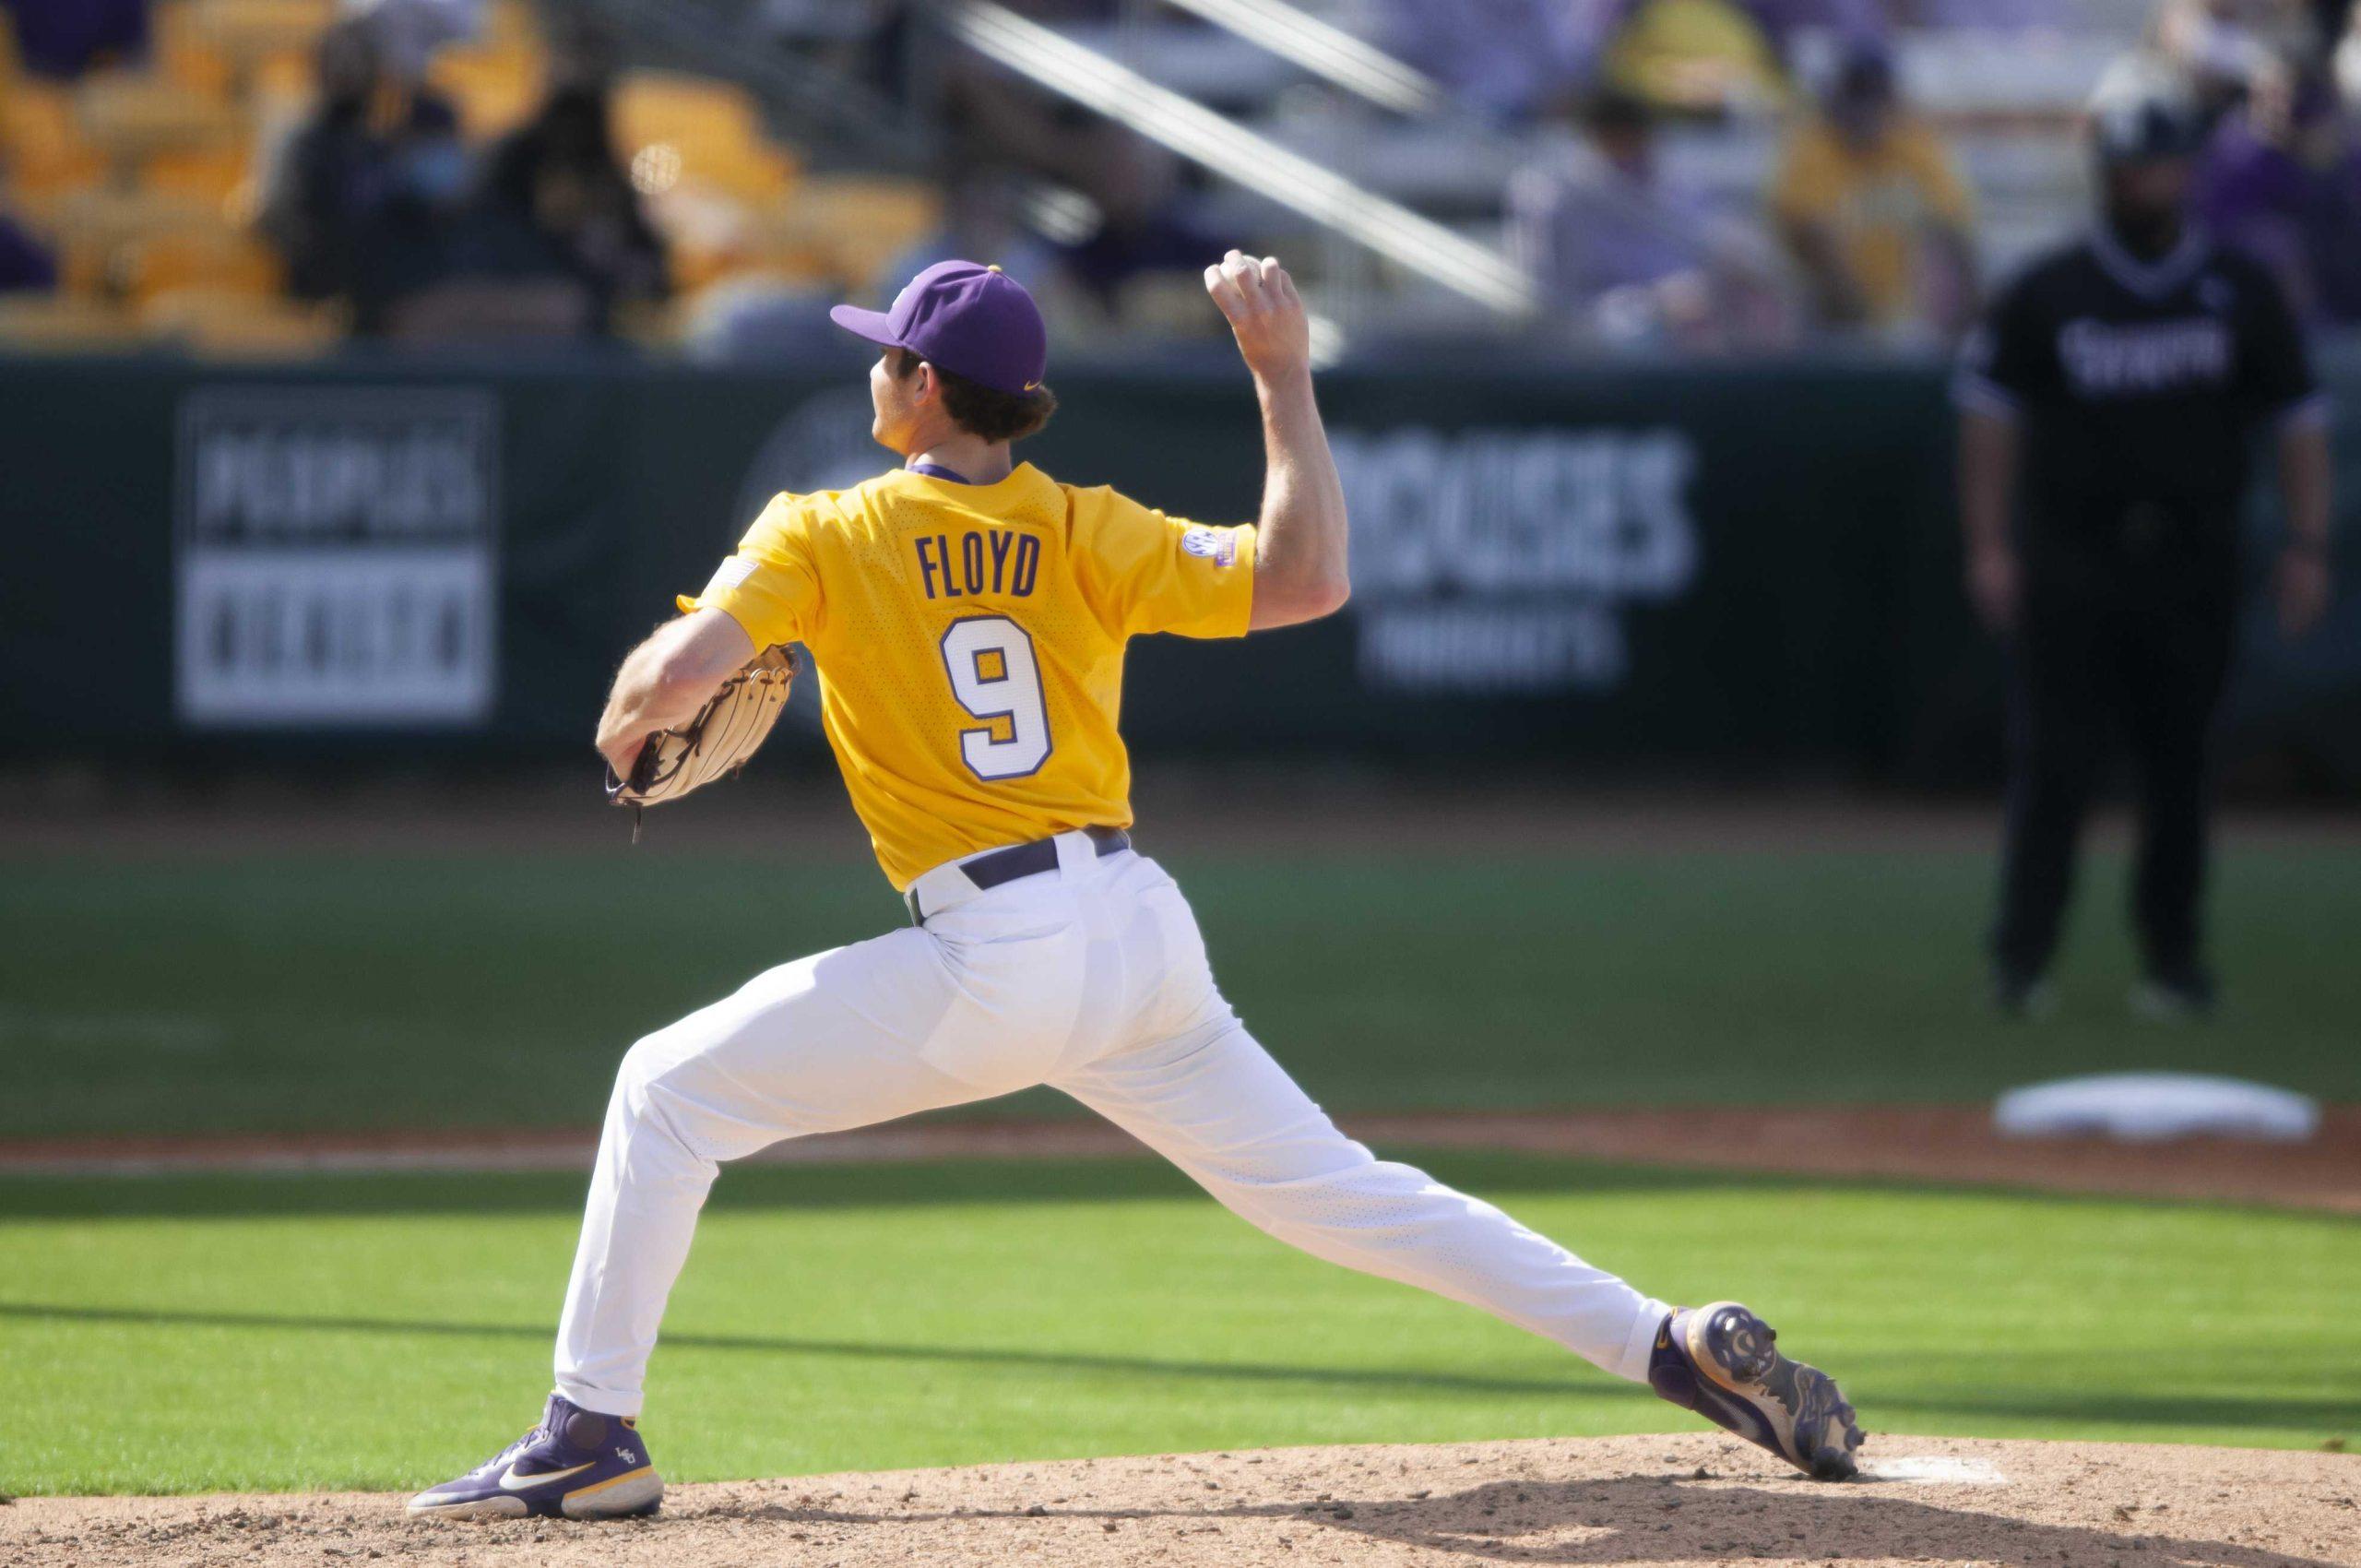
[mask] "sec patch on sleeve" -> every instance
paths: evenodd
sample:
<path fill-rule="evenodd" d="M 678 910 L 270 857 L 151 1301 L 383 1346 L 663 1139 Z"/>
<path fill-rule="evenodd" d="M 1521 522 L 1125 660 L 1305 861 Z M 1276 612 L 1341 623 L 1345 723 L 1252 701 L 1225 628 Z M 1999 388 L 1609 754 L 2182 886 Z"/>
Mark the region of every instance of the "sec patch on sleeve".
<path fill-rule="evenodd" d="M 1237 557 L 1237 537 L 1234 529 L 1192 526 L 1183 533 L 1181 548 L 1190 554 L 1210 560 L 1215 566 L 1227 567 L 1235 564 Z"/>

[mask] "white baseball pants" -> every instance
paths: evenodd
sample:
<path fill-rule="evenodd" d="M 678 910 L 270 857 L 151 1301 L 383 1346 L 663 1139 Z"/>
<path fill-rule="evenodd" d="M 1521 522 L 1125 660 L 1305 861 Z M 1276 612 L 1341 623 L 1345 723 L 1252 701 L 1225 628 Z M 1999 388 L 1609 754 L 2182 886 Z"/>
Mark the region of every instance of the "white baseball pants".
<path fill-rule="evenodd" d="M 979 892 L 953 864 L 927 873 L 918 886 L 927 923 L 772 968 L 732 995 L 638 1041 L 624 1058 L 608 1111 L 557 1342 L 556 1388 L 586 1409 L 635 1417 L 662 1315 L 718 1165 L 792 1136 L 856 1127 L 1049 1083 L 1123 1127 L 1253 1225 L 1312 1255 L 1461 1301 L 1555 1341 L 1612 1373 L 1643 1382 L 1655 1332 L 1667 1308 L 1484 1204 L 1347 1139 L 1246 1031 L 1216 989 L 1193 916 L 1175 884 L 1153 862 L 1127 849 L 1105 856 L 1077 832 L 1058 837 L 1059 868 Z"/>

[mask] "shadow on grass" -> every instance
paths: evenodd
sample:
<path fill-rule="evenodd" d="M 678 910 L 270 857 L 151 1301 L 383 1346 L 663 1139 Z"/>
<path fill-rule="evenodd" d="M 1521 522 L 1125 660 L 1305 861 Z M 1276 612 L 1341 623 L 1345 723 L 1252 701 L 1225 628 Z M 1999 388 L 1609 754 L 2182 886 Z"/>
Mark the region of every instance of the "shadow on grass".
<path fill-rule="evenodd" d="M 88 1178 L 35 1176 L 0 1179 L 0 1219 L 125 1219 L 151 1218 L 564 1213 L 579 1215 L 587 1181 L 585 1171 L 490 1174 L 469 1172 L 223 1174 Z M 781 1207 L 809 1209 L 1199 1198 L 1201 1190 L 1164 1161 L 1144 1156 L 1089 1158 L 953 1159 L 850 1165 L 732 1165 L 715 1188 L 711 1208 Z M 1584 1162 L 1544 1157 L 1464 1151 L 1409 1151 L 1438 1176 L 1478 1193 L 1621 1194 L 1741 1189 L 1802 1190 L 1844 1185 L 1832 1181 Z"/>
<path fill-rule="evenodd" d="M 991 1346 L 969 1347 L 684 1332 L 665 1335 L 667 1348 L 1026 1370 L 1033 1372 L 1492 1396 L 1636 1399 L 1651 1396 L 1638 1384 L 1596 1379 L 1570 1366 L 1570 1379 L 1524 1378 L 1398 1369 L 1200 1360 Z M 1893 1417 L 1919 1413 L 1948 1418 L 1994 1417 L 2121 1425 L 2341 1431 L 2351 1426 L 2352 1401 L 2331 1395 L 2210 1396 L 2166 1390 L 2153 1394 L 2008 1388 L 2006 1358 L 1997 1358 L 1992 1391 L 1892 1392 L 1880 1405 Z M 548 1340 L 552 1326 L 350 1315 L 88 1306 L 0 1301 L 0 1321 L 68 1323 L 148 1327 L 372 1334 L 412 1336 Z"/>
<path fill-rule="evenodd" d="M 665 1348 L 1008 1368 L 1070 1372 L 1370 1388 L 1418 1389 L 1458 1394 L 1561 1396 L 1574 1391 L 1637 1398 L 1648 1393 L 1635 1384 L 1577 1383 L 1377 1368 L 1358 1369 L 1243 1362 L 1189 1360 L 1011 1348 L 933 1346 L 775 1336 L 667 1332 L 662 1342 Z M 114 1308 L 0 1301 L 0 1321 L 39 1321 L 151 1327 L 219 1328 L 436 1336 L 551 1339 L 554 1326 L 331 1315 L 277 1314 L 240 1312 Z"/>
<path fill-rule="evenodd" d="M 1976 1564 L 1986 1568 L 2056 1568 L 2059 1564 L 2152 1568 L 2202 1562 L 2212 1568 L 2332 1568 L 2331 1562 L 2213 1539 L 2039 1523 L 1969 1507 L 1949 1507 L 1892 1495 L 1875 1482 L 1826 1486 L 1801 1479 L 1773 1485 L 1687 1484 L 1670 1476 L 1631 1475 L 1592 1482 L 1501 1481 L 1436 1497 L 1337 1497 L 1322 1501 L 1203 1508 L 1100 1509 L 1057 1507 L 945 1514 L 874 1513 L 765 1504 L 721 1505 L 713 1515 L 766 1521 L 860 1524 L 885 1531 L 907 1523 L 998 1517 L 1067 1517 L 1101 1520 L 1109 1529 L 1141 1518 L 1289 1522 L 1331 1538 L 1355 1536 L 1401 1548 L 1488 1561 L 1580 1564 L 1714 1561 L 1791 1554 L 1818 1562 L 1865 1561 Z"/>

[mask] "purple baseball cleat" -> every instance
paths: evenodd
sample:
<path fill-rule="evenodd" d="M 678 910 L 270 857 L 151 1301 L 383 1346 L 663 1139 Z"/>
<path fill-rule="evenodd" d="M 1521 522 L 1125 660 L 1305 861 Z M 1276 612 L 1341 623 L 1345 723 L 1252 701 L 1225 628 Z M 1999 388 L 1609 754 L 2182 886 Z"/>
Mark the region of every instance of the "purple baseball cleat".
<path fill-rule="evenodd" d="M 1649 1367 L 1649 1384 L 1664 1399 L 1692 1411 L 1782 1457 L 1820 1480 L 1842 1480 L 1857 1473 L 1854 1452 L 1864 1442 L 1852 1407 L 1845 1401 L 1833 1380 L 1817 1369 L 1790 1360 L 1775 1348 L 1775 1331 L 1739 1302 L 1721 1301 L 1702 1308 L 1675 1310 L 1660 1327 Z"/>
<path fill-rule="evenodd" d="M 411 1498 L 405 1510 L 411 1516 L 463 1519 L 543 1516 L 587 1520 L 644 1515 L 658 1510 L 664 1488 L 632 1418 L 613 1417 L 585 1410 L 553 1392 L 540 1424 L 476 1469 Z"/>

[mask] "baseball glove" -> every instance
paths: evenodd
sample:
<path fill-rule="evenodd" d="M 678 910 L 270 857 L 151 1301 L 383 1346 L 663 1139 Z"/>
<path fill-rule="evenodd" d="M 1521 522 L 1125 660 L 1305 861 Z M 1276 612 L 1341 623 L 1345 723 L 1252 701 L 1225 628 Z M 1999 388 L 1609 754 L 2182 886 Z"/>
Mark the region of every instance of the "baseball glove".
<path fill-rule="evenodd" d="M 765 740 L 789 697 L 799 662 L 790 647 L 774 645 L 725 682 L 688 725 L 653 734 L 640 752 L 628 780 L 617 778 L 611 765 L 606 771 L 606 792 L 611 802 L 634 809 L 634 841 L 638 837 L 640 812 L 647 807 L 676 801 L 713 781 L 740 771 Z"/>

